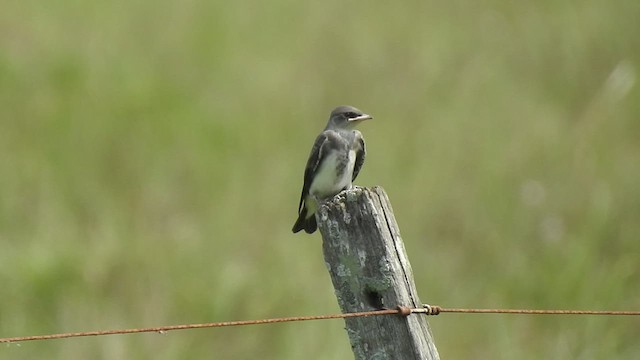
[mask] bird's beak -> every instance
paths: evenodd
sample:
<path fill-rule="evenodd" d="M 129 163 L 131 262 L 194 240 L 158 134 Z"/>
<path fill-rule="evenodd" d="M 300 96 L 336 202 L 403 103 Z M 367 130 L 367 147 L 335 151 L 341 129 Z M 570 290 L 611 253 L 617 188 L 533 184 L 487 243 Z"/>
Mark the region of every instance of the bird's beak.
<path fill-rule="evenodd" d="M 349 122 L 356 122 L 360 121 L 373 119 L 372 115 L 364 114 L 357 117 L 349 119 Z"/>

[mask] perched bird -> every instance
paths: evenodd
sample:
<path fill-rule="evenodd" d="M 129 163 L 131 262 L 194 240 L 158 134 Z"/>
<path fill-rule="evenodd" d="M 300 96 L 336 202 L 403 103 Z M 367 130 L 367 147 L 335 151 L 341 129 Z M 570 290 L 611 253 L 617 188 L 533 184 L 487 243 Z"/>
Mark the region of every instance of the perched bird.
<path fill-rule="evenodd" d="M 345 189 L 350 189 L 363 164 L 365 157 L 365 143 L 361 133 L 354 128 L 361 122 L 373 118 L 352 106 L 339 106 L 332 111 L 327 124 L 322 133 L 316 138 L 309 157 L 304 174 L 304 181 L 298 210 L 299 216 L 292 229 L 295 234 L 303 229 L 310 234 L 316 231 L 317 225 L 315 214 L 319 201 L 333 196 Z"/>

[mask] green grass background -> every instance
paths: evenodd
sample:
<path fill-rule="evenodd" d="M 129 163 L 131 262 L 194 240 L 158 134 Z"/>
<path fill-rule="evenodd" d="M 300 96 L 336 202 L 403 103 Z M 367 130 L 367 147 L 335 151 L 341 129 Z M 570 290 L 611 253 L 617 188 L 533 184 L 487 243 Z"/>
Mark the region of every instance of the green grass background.
<path fill-rule="evenodd" d="M 75 331 L 331 313 L 339 311 L 322 257 L 320 236 L 292 235 L 304 165 L 312 142 L 334 105 L 352 104 L 376 117 L 361 127 L 368 143 L 368 157 L 357 183 L 364 186 L 382 185 L 391 198 L 423 301 L 448 307 L 640 309 L 640 3 L 636 0 L 539 1 L 530 3 L 499 1 L 316 2 L 144 1 L 24 1 L 4 2 L 0 14 L 0 337 Z M 1 359 L 348 359 L 352 356 L 342 320 L 22 343 L 0 347 Z M 447 359 L 638 359 L 640 323 L 633 317 L 446 315 L 429 319 L 440 355 Z"/>

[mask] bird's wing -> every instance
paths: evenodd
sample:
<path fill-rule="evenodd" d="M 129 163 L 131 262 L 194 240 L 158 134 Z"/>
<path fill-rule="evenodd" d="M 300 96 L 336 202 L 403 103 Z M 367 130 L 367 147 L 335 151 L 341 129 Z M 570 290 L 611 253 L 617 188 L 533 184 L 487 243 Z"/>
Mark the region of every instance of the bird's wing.
<path fill-rule="evenodd" d="M 352 180 L 353 181 L 355 180 L 364 162 L 366 153 L 365 143 L 361 133 L 359 131 L 355 131 L 355 142 L 356 158 L 353 171 Z"/>
<path fill-rule="evenodd" d="M 304 184 L 302 189 L 301 196 L 299 204 L 299 212 L 301 211 L 305 198 L 309 191 L 311 184 L 313 178 L 323 159 L 324 155 L 324 150 L 329 141 L 329 137 L 327 132 L 322 132 L 316 139 L 313 146 L 305 169 L 304 178 Z"/>

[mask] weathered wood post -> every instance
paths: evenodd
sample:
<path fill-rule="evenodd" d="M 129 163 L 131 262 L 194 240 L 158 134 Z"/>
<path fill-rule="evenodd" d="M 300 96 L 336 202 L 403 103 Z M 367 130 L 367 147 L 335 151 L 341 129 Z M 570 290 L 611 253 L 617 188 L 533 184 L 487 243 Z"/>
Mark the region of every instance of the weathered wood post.
<path fill-rule="evenodd" d="M 323 238 L 324 258 L 332 279 L 339 305 L 343 313 L 377 310 L 384 308 L 393 309 L 400 305 L 415 308 L 421 307 L 414 282 L 413 275 L 393 212 L 387 196 L 381 187 L 368 188 L 354 187 L 321 204 L 317 215 L 318 225 Z M 406 317 L 395 315 L 349 318 L 345 319 L 346 328 L 356 360 L 383 359 L 440 359 L 425 316 L 421 314 L 412 314 Z"/>

